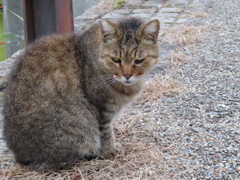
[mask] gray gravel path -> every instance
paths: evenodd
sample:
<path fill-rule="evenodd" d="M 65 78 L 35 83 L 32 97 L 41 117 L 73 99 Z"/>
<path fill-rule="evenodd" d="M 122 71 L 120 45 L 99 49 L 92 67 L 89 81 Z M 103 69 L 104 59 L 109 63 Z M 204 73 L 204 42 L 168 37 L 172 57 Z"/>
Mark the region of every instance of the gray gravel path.
<path fill-rule="evenodd" d="M 190 61 L 177 70 L 174 78 L 186 85 L 185 93 L 162 99 L 156 107 L 155 113 L 156 121 L 160 121 L 160 126 L 156 127 L 156 131 L 158 136 L 157 142 L 168 147 L 175 147 L 175 150 L 163 152 L 167 161 L 175 161 L 176 166 L 171 168 L 177 175 L 173 179 L 229 179 L 240 180 L 240 8 L 240 0 L 219 0 L 206 3 L 202 0 L 200 5 L 195 4 L 194 8 L 189 10 L 203 10 L 210 14 L 211 17 L 197 20 L 195 19 L 189 24 L 193 24 L 208 27 L 206 31 L 202 34 L 205 38 L 202 42 L 196 43 L 194 48 L 182 47 L 177 51 L 190 57 Z M 173 158 L 173 152 L 178 153 L 177 159 Z"/>

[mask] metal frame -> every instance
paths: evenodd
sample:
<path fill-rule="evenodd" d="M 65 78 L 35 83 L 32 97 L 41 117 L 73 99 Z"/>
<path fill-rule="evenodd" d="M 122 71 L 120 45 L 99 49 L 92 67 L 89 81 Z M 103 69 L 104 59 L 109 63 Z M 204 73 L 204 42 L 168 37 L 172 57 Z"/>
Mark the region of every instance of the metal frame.
<path fill-rule="evenodd" d="M 73 21 L 73 17 L 72 0 L 22 0 L 23 2 L 23 11 L 25 22 L 24 20 L 25 30 L 25 40 L 26 44 L 28 44 L 32 42 L 36 39 L 42 36 L 47 35 L 58 33 L 61 33 L 70 32 L 74 30 Z"/>

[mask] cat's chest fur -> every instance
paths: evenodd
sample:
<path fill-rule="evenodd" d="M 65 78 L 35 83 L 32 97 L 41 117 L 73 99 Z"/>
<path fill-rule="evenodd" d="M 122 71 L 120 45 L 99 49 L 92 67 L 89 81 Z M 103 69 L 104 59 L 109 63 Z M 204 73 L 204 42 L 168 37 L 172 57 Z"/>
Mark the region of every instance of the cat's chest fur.
<path fill-rule="evenodd" d="M 137 94 L 141 91 L 141 87 L 142 85 L 140 82 L 131 87 L 127 87 L 119 83 L 107 86 L 106 84 L 105 86 L 103 81 L 102 84 L 102 88 L 97 87 L 100 85 L 91 82 L 96 82 L 94 79 L 97 77 L 92 77 L 92 81 L 88 83 L 87 80 L 85 84 L 83 87 L 88 87 L 85 90 L 86 95 L 89 100 L 98 110 L 100 117 L 108 121 L 112 120 L 119 113 L 123 107 L 130 103 Z"/>

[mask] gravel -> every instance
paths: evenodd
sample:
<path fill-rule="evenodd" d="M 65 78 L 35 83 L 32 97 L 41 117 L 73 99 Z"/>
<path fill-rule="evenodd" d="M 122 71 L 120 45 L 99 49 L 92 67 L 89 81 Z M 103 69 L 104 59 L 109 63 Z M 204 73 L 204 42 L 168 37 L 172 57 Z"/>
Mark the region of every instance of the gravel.
<path fill-rule="evenodd" d="M 174 78 L 185 85 L 185 91 L 172 97 L 163 98 L 153 105 L 155 121 L 160 125 L 155 127 L 156 144 L 167 147 L 163 153 L 165 157 L 166 163 L 173 161 L 178 165 L 174 168 L 175 174 L 171 179 L 232 179 L 236 180 L 240 178 L 240 8 L 240 0 L 230 0 L 228 1 L 220 0 L 215 2 L 207 1 L 197 6 L 197 0 L 192 5 L 191 11 L 199 10 L 208 12 L 211 17 L 197 20 L 193 18 L 192 23 L 201 26 L 207 27 L 206 31 L 202 33 L 204 40 L 191 46 L 186 46 L 176 49 L 177 53 L 182 53 L 190 57 L 189 62 L 185 64 L 174 73 Z M 175 159 L 172 155 L 175 154 Z"/>

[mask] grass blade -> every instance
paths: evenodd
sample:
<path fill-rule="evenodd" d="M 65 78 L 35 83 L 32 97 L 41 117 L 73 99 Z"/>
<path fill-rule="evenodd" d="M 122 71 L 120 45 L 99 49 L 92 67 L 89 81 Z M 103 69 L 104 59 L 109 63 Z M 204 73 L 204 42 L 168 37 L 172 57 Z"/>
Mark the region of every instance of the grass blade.
<path fill-rule="evenodd" d="M 22 17 L 10 10 L 7 10 L 10 12 L 20 19 L 20 20 L 24 21 L 23 17 Z"/>
<path fill-rule="evenodd" d="M 17 41 L 21 43 L 22 46 L 23 44 L 24 43 L 20 40 L 14 37 L 3 34 L 0 34 L 0 37 L 9 38 Z"/>

